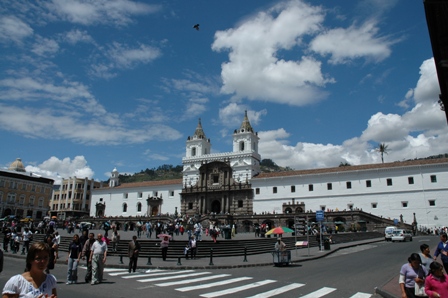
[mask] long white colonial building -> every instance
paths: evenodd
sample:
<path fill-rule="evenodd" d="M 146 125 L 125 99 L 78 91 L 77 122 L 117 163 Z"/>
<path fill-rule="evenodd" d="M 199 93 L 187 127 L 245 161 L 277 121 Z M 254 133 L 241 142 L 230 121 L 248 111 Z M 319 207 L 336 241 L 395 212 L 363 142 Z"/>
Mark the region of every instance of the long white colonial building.
<path fill-rule="evenodd" d="M 122 216 L 147 216 L 161 214 L 195 214 L 222 213 L 228 214 L 293 213 L 307 211 L 328 210 L 337 211 L 359 209 L 385 218 L 399 219 L 411 225 L 415 217 L 419 226 L 436 227 L 448 225 L 448 159 L 439 159 L 417 160 L 390 163 L 270 173 L 260 173 L 260 156 L 258 152 L 258 137 L 251 126 L 246 113 L 240 128 L 233 131 L 233 152 L 215 154 L 211 153 L 211 142 L 206 137 L 200 121 L 193 136 L 186 140 L 186 155 L 183 160 L 183 179 L 120 184 L 119 172 L 114 168 L 108 187 L 93 189 L 90 210 L 90 215 L 111 217 Z"/>

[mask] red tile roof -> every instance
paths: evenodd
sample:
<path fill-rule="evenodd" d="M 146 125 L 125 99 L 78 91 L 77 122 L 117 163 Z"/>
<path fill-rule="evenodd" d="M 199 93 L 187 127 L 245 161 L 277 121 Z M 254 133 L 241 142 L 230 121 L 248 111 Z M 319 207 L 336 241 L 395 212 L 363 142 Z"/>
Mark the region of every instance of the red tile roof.
<path fill-rule="evenodd" d="M 316 169 L 300 170 L 281 172 L 261 173 L 257 176 L 252 178 L 253 179 L 267 178 L 287 176 L 308 175 L 329 173 L 344 172 L 378 169 L 388 169 L 400 167 L 415 166 L 422 165 L 439 164 L 448 163 L 448 158 L 439 158 L 437 159 L 425 159 L 413 160 L 398 162 L 387 163 L 373 164 L 360 165 L 350 166 L 345 166 L 330 168 L 322 168 Z"/>

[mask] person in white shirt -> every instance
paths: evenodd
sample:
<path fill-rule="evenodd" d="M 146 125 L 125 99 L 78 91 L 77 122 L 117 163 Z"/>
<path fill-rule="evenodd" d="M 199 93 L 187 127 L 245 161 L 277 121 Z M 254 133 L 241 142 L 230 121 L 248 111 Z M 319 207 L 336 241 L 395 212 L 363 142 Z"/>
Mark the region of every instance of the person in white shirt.
<path fill-rule="evenodd" d="M 108 248 L 106 242 L 102 240 L 103 235 L 98 233 L 96 242 L 94 242 L 91 248 L 90 261 L 92 264 L 92 278 L 91 285 L 98 284 L 102 281 L 103 277 L 104 265 L 106 263 L 107 253 Z"/>
<path fill-rule="evenodd" d="M 22 255 L 25 255 L 25 249 L 27 254 L 28 253 L 30 242 L 32 239 L 32 237 L 33 233 L 26 227 L 22 233 L 23 244 L 22 251 Z"/>

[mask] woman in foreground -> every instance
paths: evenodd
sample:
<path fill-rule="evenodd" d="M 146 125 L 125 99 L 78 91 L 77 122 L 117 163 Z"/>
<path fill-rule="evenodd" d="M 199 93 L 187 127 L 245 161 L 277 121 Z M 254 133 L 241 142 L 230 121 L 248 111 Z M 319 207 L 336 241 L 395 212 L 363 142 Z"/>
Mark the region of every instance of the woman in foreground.
<path fill-rule="evenodd" d="M 26 258 L 26 268 L 24 273 L 16 275 L 10 278 L 5 285 L 2 292 L 2 298 L 51 298 L 57 298 L 57 290 L 56 292 L 57 280 L 53 275 L 45 273 L 50 257 L 50 249 L 49 245 L 43 242 L 38 242 L 31 245 Z"/>

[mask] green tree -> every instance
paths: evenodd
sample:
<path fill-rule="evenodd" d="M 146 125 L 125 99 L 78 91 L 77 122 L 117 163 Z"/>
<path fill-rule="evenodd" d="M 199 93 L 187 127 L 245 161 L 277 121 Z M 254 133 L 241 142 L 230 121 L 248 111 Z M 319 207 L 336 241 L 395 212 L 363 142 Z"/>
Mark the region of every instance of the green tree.
<path fill-rule="evenodd" d="M 388 150 L 388 145 L 384 144 L 386 143 L 382 143 L 380 144 L 379 144 L 377 149 L 375 150 L 381 154 L 381 159 L 383 164 L 384 162 L 384 154 L 388 154 L 387 148 Z"/>

